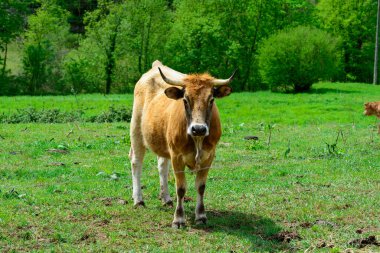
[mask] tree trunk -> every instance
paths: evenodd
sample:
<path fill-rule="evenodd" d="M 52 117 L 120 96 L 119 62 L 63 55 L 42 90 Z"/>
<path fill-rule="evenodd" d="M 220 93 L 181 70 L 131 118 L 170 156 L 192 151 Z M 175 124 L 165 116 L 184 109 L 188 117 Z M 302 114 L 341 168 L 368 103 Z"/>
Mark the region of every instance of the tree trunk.
<path fill-rule="evenodd" d="M 2 75 L 5 76 L 6 67 L 7 61 L 7 57 L 8 45 L 9 44 L 5 43 L 4 58 L 3 62 Z"/>
<path fill-rule="evenodd" d="M 249 48 L 247 54 L 247 60 L 248 66 L 246 66 L 246 70 L 242 81 L 242 90 L 246 90 L 248 88 L 248 84 L 247 83 L 251 74 L 251 67 L 253 59 L 253 53 L 254 53 L 257 41 L 258 34 L 260 27 L 263 9 L 263 3 L 261 0 L 260 5 L 258 12 L 258 16 L 257 17 L 255 31 L 252 43 Z"/>
<path fill-rule="evenodd" d="M 121 20 L 118 20 L 115 27 L 113 32 L 110 37 L 110 45 L 108 49 L 106 49 L 107 62 L 106 67 L 106 81 L 105 94 L 110 94 L 112 82 L 112 77 L 116 63 L 115 57 L 116 43 L 118 33 L 118 29 L 121 23 Z"/>
<path fill-rule="evenodd" d="M 149 46 L 150 38 L 150 33 L 152 20 L 151 15 L 153 14 L 150 14 L 149 17 L 149 19 L 147 27 L 147 32 L 145 44 L 144 53 L 144 71 L 145 71 L 149 68 L 148 57 Z"/>
<path fill-rule="evenodd" d="M 380 10 L 380 0 L 378 0 L 377 20 L 376 29 L 376 36 L 375 49 L 374 66 L 374 71 L 373 84 L 377 84 L 378 82 L 378 54 L 379 38 L 379 34 Z"/>
<path fill-rule="evenodd" d="M 145 31 L 145 27 L 143 26 L 141 35 L 140 48 L 138 59 L 138 66 L 139 74 L 142 75 L 142 59 L 144 44 Z"/>
<path fill-rule="evenodd" d="M 106 75 L 106 85 L 105 94 L 109 94 L 111 90 L 112 78 L 113 73 L 115 65 L 115 59 L 114 55 L 116 44 L 116 38 L 117 36 L 115 32 L 111 37 L 111 42 L 109 50 L 107 53 Z"/>

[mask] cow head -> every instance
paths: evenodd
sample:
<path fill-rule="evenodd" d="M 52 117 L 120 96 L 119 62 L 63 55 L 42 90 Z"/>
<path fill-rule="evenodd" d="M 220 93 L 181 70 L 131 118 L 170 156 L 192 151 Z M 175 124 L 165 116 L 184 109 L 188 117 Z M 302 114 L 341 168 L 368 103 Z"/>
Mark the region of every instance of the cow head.
<path fill-rule="evenodd" d="M 376 107 L 375 109 L 376 105 L 376 103 L 372 102 L 369 102 L 364 104 L 365 109 L 363 113 L 363 114 L 368 116 L 376 114 L 376 109 L 375 111 Z"/>
<path fill-rule="evenodd" d="M 229 95 L 233 91 L 228 85 L 233 79 L 235 72 L 227 79 L 216 79 L 207 74 L 198 74 L 188 75 L 180 79 L 170 79 L 166 77 L 159 67 L 159 69 L 161 76 L 166 83 L 173 86 L 166 89 L 165 93 L 167 97 L 177 100 L 182 99 L 186 114 L 187 124 L 187 133 L 193 137 L 204 137 L 209 135 L 209 130 L 211 118 L 211 114 L 214 102 L 214 98 L 221 98 Z M 179 86 L 180 88 L 174 86 Z"/>
<path fill-rule="evenodd" d="M 373 115 L 379 114 L 380 116 L 380 103 L 378 102 L 367 102 L 369 103 L 365 103 L 365 112 L 364 110 L 363 114 L 368 116 Z"/>

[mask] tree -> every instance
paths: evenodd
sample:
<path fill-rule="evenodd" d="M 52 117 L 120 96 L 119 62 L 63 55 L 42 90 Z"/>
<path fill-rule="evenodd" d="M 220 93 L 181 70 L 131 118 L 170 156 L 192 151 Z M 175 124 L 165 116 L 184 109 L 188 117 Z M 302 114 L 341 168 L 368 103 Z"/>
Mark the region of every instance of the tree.
<path fill-rule="evenodd" d="M 80 43 L 80 47 L 74 52 L 70 54 L 66 60 L 66 69 L 68 76 L 76 75 L 72 72 L 78 66 L 83 66 L 80 71 L 83 73 L 82 77 L 87 78 L 85 82 L 88 87 L 82 87 L 81 90 L 90 90 L 102 91 L 107 94 L 111 92 L 112 89 L 126 91 L 130 91 L 133 87 L 130 83 L 134 84 L 141 75 L 150 68 L 151 62 L 159 58 L 164 53 L 165 35 L 170 24 L 167 21 L 168 13 L 166 1 L 148 0 L 133 0 L 120 3 L 116 3 L 113 1 L 98 1 L 99 8 L 92 12 L 86 14 L 85 20 L 86 26 L 86 36 Z"/>
<path fill-rule="evenodd" d="M 220 77 L 227 77 L 235 68 L 239 69 L 237 78 L 233 85 L 235 90 L 256 90 L 262 88 L 258 72 L 257 59 L 257 52 L 261 40 L 283 28 L 305 22 L 312 22 L 310 15 L 314 9 L 313 5 L 302 0 L 222 0 L 199 1 L 183 0 L 175 2 L 176 12 L 167 47 L 167 61 L 181 71 L 186 72 L 195 72 L 210 71 L 214 75 Z"/>
<path fill-rule="evenodd" d="M 65 49 L 65 43 L 69 36 L 69 26 L 67 22 L 68 13 L 57 5 L 50 1 L 42 2 L 41 8 L 37 9 L 36 13 L 28 18 L 28 30 L 25 35 L 24 50 L 23 63 L 25 74 L 29 81 L 29 94 L 35 94 L 43 91 L 48 92 L 60 91 L 53 85 L 57 85 L 60 74 L 60 68 L 61 60 L 64 55 Z"/>
<path fill-rule="evenodd" d="M 346 75 L 345 80 L 365 82 L 372 82 L 373 68 L 373 51 L 375 40 L 374 36 L 376 27 L 377 0 L 321 0 L 317 6 L 319 19 L 321 23 L 321 27 L 334 35 L 342 38 L 344 54 L 344 68 Z"/>
<path fill-rule="evenodd" d="M 19 35 L 20 35 L 23 30 L 25 22 L 25 17 L 27 9 L 27 1 L 15 0 L 2 0 L 0 3 L 0 50 L 4 52 L 4 55 L 2 59 L 0 58 L 2 65 L 1 73 L 4 77 L 6 70 L 7 58 L 8 48 L 8 44 L 13 40 Z"/>
<path fill-rule="evenodd" d="M 268 84 L 272 91 L 297 92 L 301 92 L 309 90 L 312 84 L 320 80 L 329 80 L 335 76 L 339 71 L 340 65 L 339 41 L 324 31 L 315 28 L 301 26 L 285 30 L 268 38 L 263 44 L 260 50 L 259 59 L 260 72 L 264 81 Z"/>
<path fill-rule="evenodd" d="M 379 35 L 380 17 L 380 0 L 378 0 L 377 18 L 376 26 L 375 49 L 374 66 L 374 73 L 373 84 L 377 84 L 378 74 L 378 59 Z"/>

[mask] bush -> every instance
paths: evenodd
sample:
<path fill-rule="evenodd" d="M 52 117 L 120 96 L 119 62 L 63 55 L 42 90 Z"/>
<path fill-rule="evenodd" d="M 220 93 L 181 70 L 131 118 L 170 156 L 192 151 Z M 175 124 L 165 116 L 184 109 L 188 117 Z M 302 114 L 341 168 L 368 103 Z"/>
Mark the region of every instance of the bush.
<path fill-rule="evenodd" d="M 75 110 L 66 112 L 56 108 L 50 109 L 46 109 L 38 110 L 32 107 L 21 109 L 19 109 L 13 113 L 9 114 L 0 114 L 0 123 L 14 124 L 21 123 L 57 123 L 80 122 L 94 122 L 98 123 L 115 122 L 130 122 L 132 113 L 130 109 L 123 106 L 117 107 L 110 106 L 107 111 L 100 112 L 100 114 L 94 116 L 86 117 L 84 112 L 81 110 Z"/>
<path fill-rule="evenodd" d="M 340 41 L 332 37 L 328 33 L 315 28 L 299 26 L 295 28 L 281 32 L 268 38 L 262 45 L 259 51 L 259 63 L 260 73 L 264 82 L 269 86 L 272 91 L 289 92 L 301 92 L 309 90 L 314 82 L 321 80 L 326 80 L 334 78 L 339 74 L 341 54 L 338 49 Z"/>
<path fill-rule="evenodd" d="M 7 75 L 7 72 L 4 76 L 0 74 L 0 96 L 6 96 L 23 95 L 28 93 L 28 83 L 23 76 L 17 76 Z"/>
<path fill-rule="evenodd" d="M 100 114 L 89 119 L 90 122 L 104 123 L 107 122 L 121 122 L 123 121 L 130 122 L 132 113 L 130 109 L 124 107 L 116 108 L 112 106 L 110 106 L 108 111 L 103 112 Z"/>

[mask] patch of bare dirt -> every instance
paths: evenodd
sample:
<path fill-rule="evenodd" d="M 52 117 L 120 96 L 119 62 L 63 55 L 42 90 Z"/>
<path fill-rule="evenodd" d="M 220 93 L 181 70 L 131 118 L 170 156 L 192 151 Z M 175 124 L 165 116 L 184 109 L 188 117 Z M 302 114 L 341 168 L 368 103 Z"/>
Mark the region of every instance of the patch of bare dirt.
<path fill-rule="evenodd" d="M 189 197 L 190 196 L 185 196 L 184 198 L 184 202 L 190 202 L 194 201 L 193 198 Z"/>
<path fill-rule="evenodd" d="M 334 246 L 334 244 L 325 242 L 326 241 L 321 241 L 317 243 L 316 247 L 319 248 L 333 248 Z"/>
<path fill-rule="evenodd" d="M 13 155 L 22 154 L 22 152 L 20 151 L 10 151 L 9 154 Z"/>
<path fill-rule="evenodd" d="M 329 221 L 323 220 L 315 220 L 317 221 L 313 224 L 320 225 L 327 225 L 333 227 L 337 227 L 337 224 L 334 223 Z"/>
<path fill-rule="evenodd" d="M 334 228 L 338 226 L 338 225 L 332 222 L 324 220 L 317 220 L 314 222 L 301 222 L 303 223 L 295 222 L 289 222 L 285 221 L 284 223 L 287 227 L 292 228 L 299 227 L 306 228 L 310 228 L 314 225 L 329 226 L 334 227 Z"/>
<path fill-rule="evenodd" d="M 302 239 L 298 234 L 297 232 L 283 231 L 282 231 L 268 238 L 271 240 L 274 240 L 282 242 L 286 242 L 288 243 L 292 240 L 297 240 Z"/>
<path fill-rule="evenodd" d="M 121 205 L 125 205 L 128 204 L 128 201 L 120 198 L 108 197 L 104 197 L 102 198 L 95 198 L 95 200 L 99 200 L 100 201 L 106 206 L 111 206 L 116 203 L 117 204 Z"/>
<path fill-rule="evenodd" d="M 244 139 L 247 140 L 258 140 L 260 139 L 256 136 L 245 136 Z"/>
<path fill-rule="evenodd" d="M 301 227 L 306 228 L 311 228 L 313 225 L 313 223 L 308 222 L 304 222 L 298 225 Z"/>
<path fill-rule="evenodd" d="M 57 153 L 66 154 L 70 152 L 68 150 L 58 149 L 47 149 L 49 150 L 45 150 L 49 153 Z"/>
<path fill-rule="evenodd" d="M 59 162 L 52 162 L 46 165 L 47 166 L 65 166 L 65 163 Z"/>
<path fill-rule="evenodd" d="M 380 246 L 380 242 L 378 241 L 374 235 L 372 235 L 365 238 L 355 239 L 349 242 L 348 244 L 355 247 L 360 248 L 362 248 L 368 245 L 371 245 Z"/>

